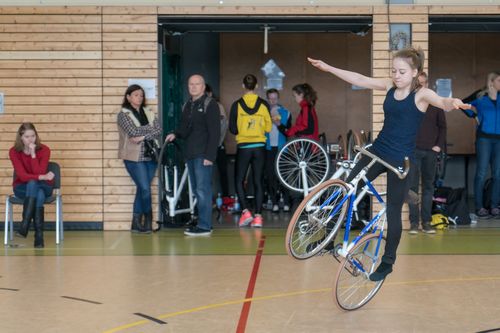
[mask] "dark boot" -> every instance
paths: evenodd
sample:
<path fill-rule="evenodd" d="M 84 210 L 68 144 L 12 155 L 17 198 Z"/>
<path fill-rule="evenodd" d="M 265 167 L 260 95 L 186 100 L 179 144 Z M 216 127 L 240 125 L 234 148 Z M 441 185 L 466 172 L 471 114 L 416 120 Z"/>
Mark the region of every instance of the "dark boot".
<path fill-rule="evenodd" d="M 32 197 L 28 197 L 24 199 L 23 207 L 22 220 L 22 221 L 17 232 L 16 231 L 16 236 L 26 238 L 30 227 L 31 222 L 35 214 L 35 212 L 36 198 Z"/>
<path fill-rule="evenodd" d="M 133 215 L 131 227 L 131 232 L 134 233 L 139 233 L 143 231 L 143 229 L 141 223 L 142 214 L 136 214 L 134 213 Z"/>
<path fill-rule="evenodd" d="M 44 246 L 43 232 L 44 220 L 44 207 L 37 207 L 35 211 L 34 224 L 35 228 L 35 232 L 34 247 L 37 248 L 43 248 Z"/>
<path fill-rule="evenodd" d="M 152 215 L 153 217 L 152 211 L 148 213 L 145 213 L 144 216 L 144 224 L 143 233 L 147 233 L 148 234 L 152 232 Z"/>

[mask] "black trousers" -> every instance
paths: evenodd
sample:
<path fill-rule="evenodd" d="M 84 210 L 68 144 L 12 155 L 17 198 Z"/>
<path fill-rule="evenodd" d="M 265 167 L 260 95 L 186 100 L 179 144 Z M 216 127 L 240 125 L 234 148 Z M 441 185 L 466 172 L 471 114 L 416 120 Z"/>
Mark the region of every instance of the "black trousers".
<path fill-rule="evenodd" d="M 272 200 L 273 204 L 277 204 L 279 200 L 278 191 L 283 195 L 284 202 L 285 206 L 290 204 L 290 199 L 288 191 L 280 184 L 275 168 L 275 163 L 278 152 L 278 147 L 271 147 L 271 151 L 266 149 L 265 170 L 265 176 L 264 174 L 266 189 L 268 194 Z"/>
<path fill-rule="evenodd" d="M 424 150 L 416 149 L 415 154 L 415 160 L 412 162 L 409 174 L 410 189 L 418 194 L 419 192 L 419 181 L 421 176 L 422 184 L 422 193 L 420 206 L 421 206 L 419 211 L 419 204 L 409 204 L 409 212 L 410 223 L 413 225 L 418 226 L 421 217 L 422 224 L 429 223 L 432 219 L 432 199 L 434 192 L 434 182 L 436 173 L 437 153 L 431 150 Z"/>
<path fill-rule="evenodd" d="M 403 179 L 399 179 L 398 176 L 391 171 L 388 171 L 386 167 L 379 163 L 377 163 L 368 170 L 366 177 L 371 182 L 382 173 L 387 172 L 387 198 L 386 202 L 387 230 L 387 236 L 384 254 L 382 258 L 382 261 L 389 264 L 394 264 L 396 257 L 396 253 L 400 240 L 402 232 L 402 221 L 401 217 L 402 211 L 402 207 L 409 190 L 409 181 L 408 176 Z M 355 166 L 349 176 L 347 182 L 351 181 L 362 169 L 371 162 L 371 158 L 364 156 Z M 364 182 L 360 181 L 360 187 L 364 186 Z"/>
<path fill-rule="evenodd" d="M 228 180 L 228 171 L 227 163 L 228 165 L 227 157 L 224 145 L 222 145 L 218 147 L 216 159 L 217 168 L 219 175 L 221 194 L 223 197 L 227 197 L 229 195 Z"/>
<path fill-rule="evenodd" d="M 235 183 L 236 191 L 240 204 L 242 210 L 248 208 L 244 186 L 245 178 L 250 165 L 252 166 L 253 181 L 255 196 L 255 214 L 261 214 L 262 210 L 263 196 L 263 178 L 265 159 L 265 147 L 259 147 L 257 148 L 238 148 L 237 152 L 235 172 Z"/>

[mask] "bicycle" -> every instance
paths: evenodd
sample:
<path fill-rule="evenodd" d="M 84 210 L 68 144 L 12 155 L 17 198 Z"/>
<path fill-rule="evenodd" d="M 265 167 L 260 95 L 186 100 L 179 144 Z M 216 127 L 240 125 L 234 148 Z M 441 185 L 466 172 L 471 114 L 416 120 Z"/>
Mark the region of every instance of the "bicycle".
<path fill-rule="evenodd" d="M 381 159 L 364 148 L 356 146 L 356 150 L 372 159 L 368 165 L 364 168 L 348 183 L 338 179 L 329 180 L 316 188 L 304 199 L 295 212 L 287 229 L 286 242 L 286 249 L 288 254 L 297 259 L 307 259 L 317 254 L 331 252 L 341 264 L 336 277 L 334 291 L 336 302 L 339 307 L 345 310 L 355 310 L 366 304 L 377 293 L 384 281 L 372 282 L 369 277 L 380 263 L 385 245 L 386 207 L 381 195 L 366 177 L 368 170 L 376 163 L 381 163 L 401 179 L 405 178 L 409 170 L 409 159 L 405 158 L 405 167 L 402 172 Z M 373 195 L 381 205 L 381 209 L 365 226 L 353 240 L 350 234 L 352 217 L 354 208 L 366 194 Z M 328 251 L 323 250 L 329 243 L 333 242 L 339 229 L 345 220 L 345 231 L 341 243 L 333 244 Z M 357 195 L 358 186 L 361 179 L 366 184 Z"/>
<path fill-rule="evenodd" d="M 347 135 L 347 140 L 344 140 L 341 135 L 337 144 L 326 145 L 311 139 L 305 138 L 299 138 L 289 141 L 279 152 L 276 159 L 275 166 L 276 173 L 281 183 L 287 188 L 293 191 L 303 193 L 305 197 L 312 190 L 328 179 L 330 172 L 330 156 L 325 147 L 329 147 L 330 152 L 334 152 L 336 156 L 342 158 L 337 163 L 337 169 L 329 179 L 334 179 L 347 177 L 356 160 L 355 157 L 354 146 L 364 146 L 369 142 L 369 138 L 364 131 L 357 132 L 350 130 Z M 322 142 L 327 140 L 322 134 Z M 334 145 L 336 149 L 331 149 Z"/>
<path fill-rule="evenodd" d="M 161 185 L 159 193 L 163 212 L 162 216 L 168 216 L 171 221 L 175 221 L 176 216 L 189 213 L 191 222 L 194 221 L 195 211 L 197 201 L 193 191 L 188 171 L 187 163 L 183 162 L 179 162 L 175 161 L 176 155 L 180 161 L 183 160 L 181 151 L 179 145 L 174 141 L 170 142 L 164 142 L 162 146 L 157 160 L 159 161 L 158 166 L 160 170 L 159 175 Z M 158 221 L 158 228 L 154 231 L 159 231 L 162 225 L 166 225 L 168 221 Z M 174 147 L 173 151 L 167 154 L 169 147 Z M 180 179 L 178 177 L 181 172 Z M 186 192 L 187 185 L 187 194 Z"/>

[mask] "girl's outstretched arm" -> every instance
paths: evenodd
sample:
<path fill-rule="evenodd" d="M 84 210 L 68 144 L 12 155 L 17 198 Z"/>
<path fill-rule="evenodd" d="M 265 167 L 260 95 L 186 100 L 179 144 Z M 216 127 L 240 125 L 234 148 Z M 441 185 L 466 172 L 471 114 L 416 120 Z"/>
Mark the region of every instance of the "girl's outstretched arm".
<path fill-rule="evenodd" d="M 321 60 L 314 59 L 307 57 L 308 61 L 315 67 L 325 72 L 330 73 L 347 82 L 354 85 L 370 89 L 377 90 L 382 90 L 386 91 L 391 88 L 393 84 L 391 79 L 377 79 L 370 77 L 365 76 L 356 72 L 344 70 L 331 66 L 327 64 Z"/>
<path fill-rule="evenodd" d="M 422 99 L 429 104 L 442 109 L 445 111 L 451 111 L 457 109 L 467 110 L 473 107 L 469 104 L 463 103 L 461 99 L 455 98 L 445 98 L 438 95 L 433 91 L 427 88 L 421 88 L 421 91 L 418 92 L 422 94 Z"/>

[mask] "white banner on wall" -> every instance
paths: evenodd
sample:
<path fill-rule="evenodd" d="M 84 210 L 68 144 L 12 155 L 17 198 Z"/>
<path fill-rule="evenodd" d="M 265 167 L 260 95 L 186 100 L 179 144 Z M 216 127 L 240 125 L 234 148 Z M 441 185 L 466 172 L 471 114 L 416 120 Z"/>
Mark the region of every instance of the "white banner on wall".
<path fill-rule="evenodd" d="M 156 80 L 154 79 L 134 79 L 130 78 L 129 80 L 128 78 L 128 86 L 135 84 L 140 85 L 144 90 L 146 99 L 155 99 L 156 97 Z"/>

